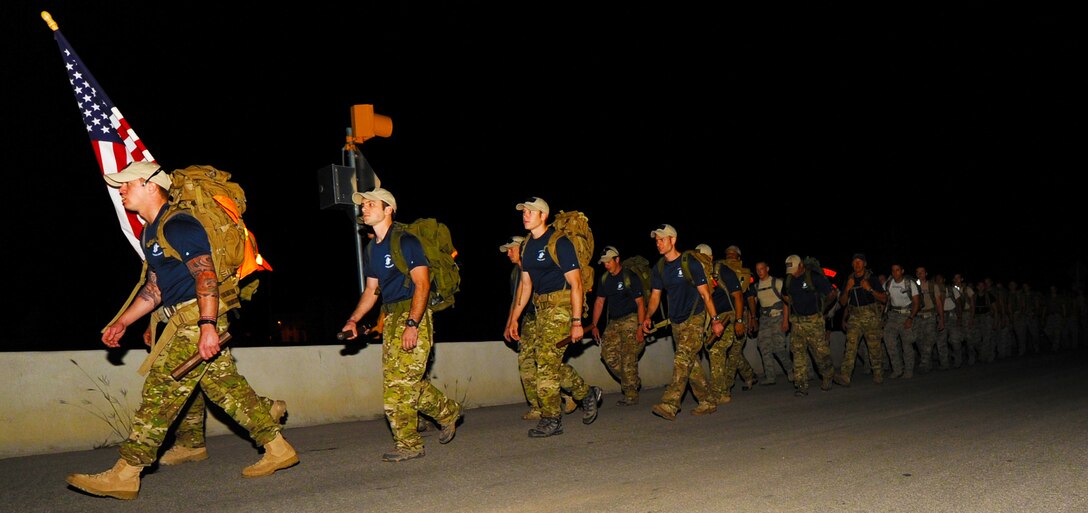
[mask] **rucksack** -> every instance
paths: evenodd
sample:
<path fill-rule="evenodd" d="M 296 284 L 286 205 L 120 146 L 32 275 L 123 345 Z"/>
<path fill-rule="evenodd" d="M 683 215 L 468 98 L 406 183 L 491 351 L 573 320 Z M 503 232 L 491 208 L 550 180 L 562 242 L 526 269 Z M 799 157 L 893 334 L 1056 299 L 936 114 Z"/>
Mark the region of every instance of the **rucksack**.
<path fill-rule="evenodd" d="M 904 273 L 903 279 L 907 286 L 906 286 L 908 298 L 912 296 L 911 291 L 916 291 L 920 299 L 920 303 L 919 310 L 923 309 L 925 305 L 925 300 L 924 293 L 913 277 L 909 274 Z M 885 292 L 890 292 L 890 284 L 894 283 L 894 278 L 889 277 L 883 285 Z M 891 308 L 891 301 L 890 298 L 885 304 L 885 310 Z"/>
<path fill-rule="evenodd" d="M 953 310 L 958 313 L 962 311 L 963 295 L 959 288 L 958 288 L 953 285 L 949 285 L 945 285 L 944 303 L 943 307 L 945 311 Z M 951 301 L 951 308 L 949 308 L 950 303 Z"/>
<path fill-rule="evenodd" d="M 777 305 L 777 309 L 781 309 L 781 305 L 784 300 L 783 295 L 781 290 L 784 286 L 785 280 L 777 277 L 771 277 L 771 286 L 769 287 L 776 297 L 779 302 L 774 305 L 767 307 L 760 306 L 761 309 L 773 308 Z M 757 293 L 762 290 L 767 290 L 765 289 L 759 289 L 757 283 Z M 787 274 L 787 278 L 791 275 Z"/>
<path fill-rule="evenodd" d="M 211 248 L 211 254 L 216 271 L 220 298 L 229 309 L 240 307 L 238 281 L 257 270 L 273 270 L 259 253 L 254 236 L 246 227 L 241 217 L 246 209 L 246 199 L 244 191 L 238 183 L 231 181 L 231 174 L 207 165 L 193 165 L 170 173 L 172 184 L 169 191 L 170 196 L 169 205 L 158 225 L 156 238 L 166 256 L 181 259 L 179 252 L 172 247 L 163 233 L 167 221 L 176 215 L 187 214 L 197 219 L 206 231 Z"/>
<path fill-rule="evenodd" d="M 461 278 L 458 265 L 456 261 L 457 251 L 453 245 L 449 229 L 446 225 L 433 218 L 421 218 L 409 223 L 394 222 L 390 235 L 390 254 L 396 268 L 406 276 L 410 274 L 401 247 L 401 238 L 405 232 L 412 235 L 419 240 L 429 264 L 429 274 L 431 282 L 428 305 L 431 310 L 436 312 L 454 306 L 456 293 L 459 292 Z M 368 244 L 367 249 L 367 262 L 371 250 Z M 404 287 L 410 286 L 410 280 L 405 280 Z"/>
<path fill-rule="evenodd" d="M 920 296 L 920 311 L 926 308 L 927 301 L 934 306 L 934 310 L 938 306 L 944 307 L 941 305 L 936 305 L 936 298 L 937 284 L 931 280 L 927 280 L 925 288 L 922 288 L 919 284 Z"/>
<path fill-rule="evenodd" d="M 732 272 L 738 280 L 742 297 L 746 294 L 749 288 L 752 274 L 750 270 L 742 266 L 742 262 L 738 259 L 724 259 L 715 261 L 713 265 L 714 279 L 718 287 L 730 297 L 729 304 L 733 306 L 732 292 L 727 289 L 724 282 L 720 277 L 722 272 Z M 747 310 L 747 305 L 746 301 L 742 301 L 742 310 Z"/>
<path fill-rule="evenodd" d="M 694 280 L 691 271 L 692 265 L 691 260 L 694 259 L 702 268 L 706 277 L 708 287 L 712 290 L 718 286 L 713 274 L 713 262 L 710 256 L 695 250 L 686 250 L 682 252 L 680 257 L 682 273 L 690 285 L 695 286 Z M 664 279 L 664 270 L 665 258 L 661 257 L 656 264 L 658 274 Z M 698 298 L 693 305 L 693 312 L 698 306 Z M 667 310 L 664 310 L 667 318 Z"/>
<path fill-rule="evenodd" d="M 577 211 L 560 211 L 555 217 L 551 225 L 555 230 L 547 242 L 547 250 L 554 262 L 559 263 L 556 249 L 557 241 L 560 236 L 565 236 L 570 240 L 574 247 L 581 272 L 583 295 L 592 290 L 595 283 L 595 270 L 592 264 L 594 253 L 594 241 L 592 231 L 588 223 L 588 218 L 584 213 Z M 521 251 L 524 252 L 525 245 L 523 241 Z M 527 236 L 525 240 L 529 240 L 530 236 Z"/>
<path fill-rule="evenodd" d="M 806 283 L 809 290 L 813 291 L 817 294 L 819 308 L 821 315 L 824 311 L 825 307 L 826 296 L 819 293 L 815 287 L 812 277 L 813 273 L 825 274 L 820 263 L 815 257 L 807 256 L 802 260 L 806 270 L 802 276 Z M 786 293 L 787 301 L 792 305 L 792 299 L 790 299 L 788 294 L 790 289 L 791 282 L 794 277 L 791 273 L 786 273 L 783 289 Z"/>
<path fill-rule="evenodd" d="M 742 261 L 738 259 L 722 259 L 714 262 L 714 267 L 715 279 L 720 275 L 723 266 L 730 270 L 736 275 L 740 285 L 742 294 L 747 292 L 750 286 L 752 279 L 752 273 L 750 269 L 743 267 Z"/>
<path fill-rule="evenodd" d="M 695 250 L 686 250 L 681 253 L 681 268 L 685 278 L 688 282 L 694 286 L 694 281 L 691 271 L 691 260 L 694 258 L 702 267 L 707 280 L 708 287 L 712 289 L 718 286 L 714 273 L 713 262 L 710 256 Z M 665 260 L 663 256 L 657 263 L 657 270 L 659 275 L 663 277 Z"/>
<path fill-rule="evenodd" d="M 652 292 L 651 281 L 651 269 L 648 260 L 640 255 L 636 255 L 628 258 L 621 261 L 624 285 L 628 291 L 631 287 L 631 274 L 637 276 L 641 282 L 644 302 L 644 306 L 648 308 L 650 296 Z M 600 281 L 602 287 L 608 275 L 604 274 Z M 655 313 L 647 311 L 646 317 L 649 318 Z"/>

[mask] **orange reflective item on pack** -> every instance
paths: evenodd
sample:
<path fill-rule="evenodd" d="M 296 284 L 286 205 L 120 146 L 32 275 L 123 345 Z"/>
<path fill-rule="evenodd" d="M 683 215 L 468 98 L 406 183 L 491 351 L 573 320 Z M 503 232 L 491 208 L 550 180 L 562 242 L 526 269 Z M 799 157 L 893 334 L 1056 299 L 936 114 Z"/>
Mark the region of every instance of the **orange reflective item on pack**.
<path fill-rule="evenodd" d="M 247 228 L 241 218 L 241 215 L 235 202 L 229 197 L 225 195 L 216 195 L 212 198 L 223 208 L 233 221 L 241 225 L 244 233 L 243 248 L 244 254 L 243 259 L 237 271 L 238 279 L 242 279 L 255 271 L 261 270 L 272 271 L 272 266 L 260 255 L 254 234 Z"/>

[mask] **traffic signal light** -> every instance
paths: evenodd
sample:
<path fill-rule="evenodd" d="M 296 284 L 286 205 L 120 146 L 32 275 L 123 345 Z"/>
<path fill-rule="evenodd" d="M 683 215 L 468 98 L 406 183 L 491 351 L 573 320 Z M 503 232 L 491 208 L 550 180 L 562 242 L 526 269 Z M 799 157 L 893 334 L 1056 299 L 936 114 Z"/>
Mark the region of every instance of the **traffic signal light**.
<path fill-rule="evenodd" d="M 386 115 L 375 114 L 374 109 L 372 104 L 364 104 L 360 105 L 353 105 L 351 109 L 352 135 L 349 142 L 361 144 L 367 140 L 376 136 L 381 137 L 389 137 L 392 132 L 392 119 Z"/>

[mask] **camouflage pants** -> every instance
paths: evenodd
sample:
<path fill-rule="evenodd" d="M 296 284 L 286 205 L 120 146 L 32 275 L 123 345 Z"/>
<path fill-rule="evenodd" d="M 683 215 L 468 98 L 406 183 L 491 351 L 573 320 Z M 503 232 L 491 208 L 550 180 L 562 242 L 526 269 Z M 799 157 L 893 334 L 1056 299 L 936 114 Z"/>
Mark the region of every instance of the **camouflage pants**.
<path fill-rule="evenodd" d="M 781 314 L 777 316 L 764 315 L 760 317 L 757 341 L 757 347 L 761 355 L 764 372 L 764 380 L 768 383 L 775 383 L 777 371 L 775 360 L 776 356 L 784 371 L 788 374 L 792 374 L 790 361 L 786 345 L 786 336 L 781 327 L 783 318 Z"/>
<path fill-rule="evenodd" d="M 833 372 L 833 366 L 830 354 L 830 347 L 825 336 L 825 322 L 823 317 L 818 314 L 808 316 L 791 316 L 790 345 L 793 359 L 794 385 L 797 389 L 807 391 L 808 387 L 808 356 L 806 349 L 810 350 L 815 360 L 821 377 L 829 380 Z"/>
<path fill-rule="evenodd" d="M 682 323 L 672 325 L 672 334 L 675 346 L 674 367 L 672 378 L 663 395 L 661 402 L 675 412 L 679 411 L 682 398 L 690 382 L 694 397 L 701 404 L 715 404 L 717 398 L 711 396 L 709 387 L 704 370 L 697 358 L 703 346 L 704 326 L 706 312 L 694 315 Z"/>
<path fill-rule="evenodd" d="M 385 313 L 382 349 L 383 389 L 383 409 L 390 426 L 396 448 L 411 451 L 423 450 L 423 441 L 417 430 L 419 413 L 426 415 L 442 425 L 455 421 L 463 407 L 435 387 L 425 376 L 433 341 L 432 314 L 428 309 L 418 325 L 417 347 L 410 351 L 402 350 L 402 341 L 409 313 L 410 301 L 402 301 Z"/>
<path fill-rule="evenodd" d="M 630 314 L 621 318 L 609 320 L 601 344 L 601 356 L 607 367 L 620 381 L 621 389 L 625 397 L 629 399 L 637 398 L 641 382 L 639 375 L 639 359 L 644 346 L 636 340 L 636 330 L 641 329 L 637 314 Z"/>
<path fill-rule="evenodd" d="M 262 446 L 274 439 L 281 429 L 280 425 L 271 418 L 267 406 L 238 371 L 229 349 L 225 348 L 212 360 L 203 362 L 179 381 L 175 381 L 170 375 L 171 371 L 183 363 L 197 351 L 200 333 L 196 324 L 180 326 L 153 364 L 143 386 L 140 406 L 134 415 L 132 432 L 119 448 L 120 456 L 133 466 L 147 466 L 153 463 L 169 429 L 198 386 L 207 397 L 246 430 L 257 445 Z M 222 333 L 229 324 L 224 315 L 219 317 L 218 328 Z"/>
<path fill-rule="evenodd" d="M 847 379 L 851 377 L 857 355 L 858 347 L 861 337 L 864 336 L 870 364 L 874 377 L 883 377 L 883 350 L 881 346 L 882 331 L 881 318 L 881 305 L 877 302 L 863 307 L 849 306 L 849 316 L 841 374 Z"/>
<path fill-rule="evenodd" d="M 750 364 L 743 355 L 743 347 L 746 337 L 738 340 L 735 334 L 732 313 L 723 319 L 724 329 L 722 336 L 707 349 L 707 354 L 709 363 L 711 396 L 719 401 L 723 398 L 731 396 L 731 390 L 735 382 L 735 376 L 738 371 L 746 382 L 754 381 L 754 372 Z"/>
<path fill-rule="evenodd" d="M 961 367 L 964 362 L 964 352 L 963 343 L 965 339 L 965 329 L 961 316 L 957 313 L 953 311 L 945 311 L 945 327 L 944 334 L 949 350 L 951 365 L 955 368 Z"/>
<path fill-rule="evenodd" d="M 915 355 L 913 346 L 915 339 L 914 327 L 908 328 L 904 325 L 910 314 L 889 310 L 887 319 L 884 324 L 884 340 L 894 375 L 903 375 L 909 377 L 913 375 L 915 364 Z"/>
<path fill-rule="evenodd" d="M 540 402 L 536 386 L 536 377 L 535 344 L 531 337 L 535 332 L 535 312 L 531 315 L 527 315 L 522 318 L 520 329 L 521 339 L 518 343 L 518 362 L 519 374 L 526 399 L 531 409 L 536 411 L 540 411 Z"/>
<path fill-rule="evenodd" d="M 969 334 L 967 342 L 967 358 L 968 364 L 974 364 L 976 360 L 983 362 L 992 362 L 994 359 L 996 346 L 994 336 L 993 318 L 991 314 L 978 314 L 973 317 L 973 320 L 968 330 Z"/>
<path fill-rule="evenodd" d="M 206 419 L 206 410 L 205 395 L 202 391 L 193 393 L 188 404 L 184 409 L 184 414 L 178 422 L 175 432 L 175 444 L 189 448 L 200 448 L 206 445 L 205 431 Z M 264 408 L 270 410 L 273 404 L 273 399 L 261 396 L 257 396 Z M 273 419 L 276 423 L 280 419 Z"/>
<path fill-rule="evenodd" d="M 536 383 L 542 417 L 551 418 L 559 417 L 561 413 L 560 389 L 569 384 L 569 389 L 573 398 L 579 400 L 585 397 L 589 391 L 589 387 L 573 368 L 563 362 L 566 349 L 570 345 L 560 348 L 556 347 L 556 343 L 570 336 L 572 313 L 569 290 L 564 289 L 552 293 L 532 296 L 536 313 L 536 323 L 531 338 L 535 343 L 532 350 L 536 364 Z"/>
<path fill-rule="evenodd" d="M 921 312 L 914 320 L 913 327 L 919 352 L 919 371 L 928 372 L 932 366 L 934 348 L 936 348 L 939 365 L 941 369 L 949 369 L 949 363 L 948 346 L 946 341 L 937 330 L 938 324 L 937 314 L 933 312 Z"/>
<path fill-rule="evenodd" d="M 525 395 L 531 409 L 535 411 L 541 411 L 541 404 L 537 387 L 537 362 L 536 353 L 538 346 L 538 333 L 536 323 L 536 317 L 535 313 L 531 316 L 523 319 L 520 330 L 521 338 L 519 342 L 518 360 L 519 372 Z M 580 380 L 575 370 L 568 363 L 562 363 L 559 370 L 560 389 L 571 390 L 576 378 Z"/>

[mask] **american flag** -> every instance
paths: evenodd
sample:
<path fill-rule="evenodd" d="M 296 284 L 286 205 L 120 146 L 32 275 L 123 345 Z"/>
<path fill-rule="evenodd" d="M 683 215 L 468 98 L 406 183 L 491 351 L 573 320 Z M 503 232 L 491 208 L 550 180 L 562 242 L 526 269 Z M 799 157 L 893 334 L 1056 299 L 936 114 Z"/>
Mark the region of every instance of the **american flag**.
<path fill-rule="evenodd" d="M 96 158 L 103 175 L 115 173 L 133 162 L 155 161 L 151 154 L 87 69 L 58 29 L 54 28 L 54 36 L 59 46 L 66 70 Z M 144 225 L 138 216 L 124 209 L 118 189 L 104 185 L 113 203 L 123 232 L 142 260 L 143 253 L 138 239 Z"/>

